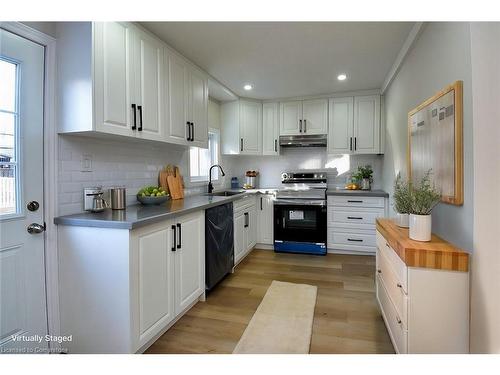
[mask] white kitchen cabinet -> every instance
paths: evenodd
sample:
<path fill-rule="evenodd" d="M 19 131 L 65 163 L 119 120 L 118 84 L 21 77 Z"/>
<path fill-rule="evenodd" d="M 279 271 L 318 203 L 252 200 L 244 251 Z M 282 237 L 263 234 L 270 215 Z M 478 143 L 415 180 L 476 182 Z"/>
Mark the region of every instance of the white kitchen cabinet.
<path fill-rule="evenodd" d="M 262 138 L 263 150 L 263 155 L 279 155 L 279 103 L 263 103 L 263 134 Z"/>
<path fill-rule="evenodd" d="M 73 341 L 65 343 L 70 353 L 134 353 L 143 351 L 172 325 L 177 318 L 186 312 L 200 299 L 204 299 L 205 271 L 205 259 L 204 210 L 130 230 L 126 229 L 83 227 L 58 225 L 59 261 L 59 280 L 61 331 L 62 335 L 73 335 Z"/>
<path fill-rule="evenodd" d="M 196 213 L 180 217 L 175 224 L 177 232 L 176 240 L 177 242 L 175 259 L 176 263 L 176 304 L 176 314 L 179 314 L 193 303 L 203 293 L 205 288 L 204 265 L 205 237 L 205 216 L 202 210 L 202 214 Z"/>
<path fill-rule="evenodd" d="M 221 149 L 223 154 L 262 155 L 262 103 L 253 101 L 243 100 L 234 101 L 221 104 Z"/>
<path fill-rule="evenodd" d="M 265 245 L 273 245 L 274 241 L 273 238 L 274 221 L 273 223 L 274 205 L 274 195 L 270 194 L 263 194 L 257 197 L 257 208 L 258 230 L 257 243 Z"/>
<path fill-rule="evenodd" d="M 382 154 L 381 141 L 380 100 L 380 95 L 370 95 L 368 96 L 360 96 L 341 98 L 334 98 L 329 100 L 329 119 L 328 152 L 332 154 Z"/>
<path fill-rule="evenodd" d="M 346 98 L 338 98 L 330 99 L 329 104 L 329 121 L 328 144 L 328 152 L 334 154 L 349 154 L 352 150 L 352 143 L 354 127 L 353 117 L 354 113 L 353 107 L 354 97 L 348 97 Z"/>
<path fill-rule="evenodd" d="M 380 153 L 380 95 L 372 95 L 370 96 L 360 96 L 354 97 L 354 152 L 360 154 L 375 154 Z"/>
<path fill-rule="evenodd" d="M 57 28 L 58 47 L 57 52 L 58 116 L 60 133 L 73 134 L 113 135 L 208 148 L 208 79 L 206 75 L 152 34 L 132 23 L 122 22 L 79 22 L 75 23 L 58 23 Z"/>
<path fill-rule="evenodd" d="M 326 134 L 328 130 L 328 99 L 311 99 L 313 100 L 293 101 L 280 103 L 280 135 L 311 135 Z"/>
<path fill-rule="evenodd" d="M 234 219 L 234 264 L 236 265 L 246 257 L 254 247 L 257 241 L 257 218 L 255 202 L 255 196 L 248 196 L 233 203 Z"/>

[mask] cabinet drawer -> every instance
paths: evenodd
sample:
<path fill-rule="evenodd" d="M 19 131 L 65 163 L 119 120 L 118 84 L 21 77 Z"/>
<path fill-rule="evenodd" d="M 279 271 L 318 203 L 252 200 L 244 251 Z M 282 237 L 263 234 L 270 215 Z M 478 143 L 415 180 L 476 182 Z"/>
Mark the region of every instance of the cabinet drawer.
<path fill-rule="evenodd" d="M 370 233 L 350 232 L 343 232 L 334 230 L 329 232 L 329 239 L 332 243 L 337 244 L 357 246 L 369 246 L 374 247 L 376 246 L 375 233 L 371 234 Z"/>
<path fill-rule="evenodd" d="M 385 257 L 389 266 L 395 274 L 398 281 L 402 286 L 403 289 L 406 294 L 408 293 L 407 280 L 408 274 L 407 276 L 408 269 L 406 265 L 397 254 L 389 245 L 385 238 L 379 233 L 381 232 L 376 231 L 376 239 L 377 247 L 380 251 Z"/>
<path fill-rule="evenodd" d="M 328 223 L 337 223 L 348 224 L 348 226 L 359 227 L 360 224 L 369 225 L 374 229 L 376 222 L 376 218 L 384 216 L 384 209 L 362 208 L 338 207 L 329 207 Z"/>
<path fill-rule="evenodd" d="M 233 201 L 233 210 L 236 214 L 236 212 L 244 209 L 253 205 L 255 205 L 255 195 L 251 194 L 249 194 L 237 200 Z"/>
<path fill-rule="evenodd" d="M 385 322 L 394 346 L 397 353 L 402 354 L 407 354 L 407 331 L 388 295 L 383 282 L 379 275 L 376 276 L 377 297 Z"/>
<path fill-rule="evenodd" d="M 399 316 L 403 322 L 404 325 L 407 326 L 408 310 L 408 297 L 404 290 L 401 282 L 389 264 L 389 262 L 384 254 L 377 248 L 376 258 L 377 268 L 377 273 L 383 282 L 390 299 L 394 305 Z"/>
<path fill-rule="evenodd" d="M 328 205 L 334 206 L 351 207 L 362 207 L 385 208 L 385 197 L 367 197 L 345 196 L 328 196 Z"/>

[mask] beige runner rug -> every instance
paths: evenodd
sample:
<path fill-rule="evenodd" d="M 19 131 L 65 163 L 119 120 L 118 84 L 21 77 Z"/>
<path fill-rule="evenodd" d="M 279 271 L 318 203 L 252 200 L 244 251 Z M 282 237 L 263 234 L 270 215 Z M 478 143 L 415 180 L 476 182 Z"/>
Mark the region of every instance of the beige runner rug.
<path fill-rule="evenodd" d="M 313 319 L 317 293 L 317 287 L 310 285 L 273 281 L 234 350 L 232 354 L 308 354 L 311 340 Z"/>

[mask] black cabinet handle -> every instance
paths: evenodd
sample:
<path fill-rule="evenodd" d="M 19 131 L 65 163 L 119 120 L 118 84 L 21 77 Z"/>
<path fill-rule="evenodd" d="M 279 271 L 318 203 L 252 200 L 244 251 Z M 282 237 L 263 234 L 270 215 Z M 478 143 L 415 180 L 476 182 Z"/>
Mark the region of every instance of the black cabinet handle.
<path fill-rule="evenodd" d="M 350 137 L 350 150 L 351 152 L 353 150 L 352 145 L 353 147 L 352 141 L 352 137 Z"/>
<path fill-rule="evenodd" d="M 181 249 L 182 240 L 181 233 L 181 224 L 179 223 L 177 223 L 178 232 L 178 236 L 179 242 L 177 245 L 177 249 Z"/>
<path fill-rule="evenodd" d="M 302 120 L 304 121 L 304 133 L 308 132 L 307 131 L 307 121 L 306 123 L 307 120 L 306 119 Z"/>
<path fill-rule="evenodd" d="M 299 132 L 302 132 L 302 120 L 299 120 Z"/>
<path fill-rule="evenodd" d="M 191 141 L 194 141 L 195 133 L 195 125 L 192 121 L 191 124 L 191 129 L 192 127 L 191 136 Z"/>
<path fill-rule="evenodd" d="M 191 137 L 190 134 L 191 136 L 191 131 L 190 122 L 188 122 L 190 121 L 186 122 L 187 130 L 187 141 L 190 141 Z"/>
<path fill-rule="evenodd" d="M 137 106 L 139 113 L 139 119 L 140 125 L 139 123 L 138 131 L 142 131 L 143 129 L 142 111 L 142 106 L 140 105 Z"/>
<path fill-rule="evenodd" d="M 240 138 L 240 151 L 243 151 L 243 138 Z"/>
<path fill-rule="evenodd" d="M 361 220 L 364 218 L 362 217 L 356 217 L 348 216 L 347 219 L 349 219 L 353 220 L 353 219 L 357 220 Z"/>
<path fill-rule="evenodd" d="M 263 208 L 263 199 L 264 198 L 260 197 L 260 209 L 262 212 Z"/>
<path fill-rule="evenodd" d="M 351 203 L 363 203 L 363 201 L 361 200 L 349 200 L 346 202 Z"/>
<path fill-rule="evenodd" d="M 277 139 L 275 139 L 274 144 L 275 148 L 275 152 L 277 152 Z"/>
<path fill-rule="evenodd" d="M 136 125 L 136 104 L 131 104 L 131 105 L 133 112 L 133 124 L 131 128 L 132 130 L 136 130 L 137 126 Z"/>
<path fill-rule="evenodd" d="M 249 215 L 246 211 L 246 213 L 244 213 L 245 218 L 245 222 L 244 227 L 245 228 L 249 226 L 249 222 L 248 217 L 249 219 Z"/>
<path fill-rule="evenodd" d="M 349 238 L 346 240 L 353 242 L 363 242 L 363 240 L 361 239 L 353 239 Z"/>
<path fill-rule="evenodd" d="M 354 149 L 356 152 L 357 148 L 357 137 L 354 137 Z"/>
<path fill-rule="evenodd" d="M 173 232 L 173 247 L 172 245 L 171 251 L 176 251 L 176 226 L 174 225 L 172 225 L 171 228 Z"/>

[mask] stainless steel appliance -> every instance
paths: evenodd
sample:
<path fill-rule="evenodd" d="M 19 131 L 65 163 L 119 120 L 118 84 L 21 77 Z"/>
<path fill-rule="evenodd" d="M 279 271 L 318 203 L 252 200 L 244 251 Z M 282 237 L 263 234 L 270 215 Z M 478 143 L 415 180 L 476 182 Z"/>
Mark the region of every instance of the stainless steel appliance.
<path fill-rule="evenodd" d="M 284 136 L 279 136 L 279 142 L 281 147 L 327 147 L 327 134 L 322 134 L 320 135 L 306 135 Z"/>
<path fill-rule="evenodd" d="M 310 254 L 325 255 L 327 250 L 326 246 L 327 240 L 327 210 L 326 199 L 327 179 L 326 172 L 284 172 L 282 176 L 282 188 L 278 190 L 274 204 L 274 251 L 279 252 L 304 253 Z"/>
<path fill-rule="evenodd" d="M 88 188 L 84 188 L 84 210 L 94 212 L 100 212 L 109 206 L 105 199 L 103 197 L 104 192 L 101 187 L 90 187 Z"/>
<path fill-rule="evenodd" d="M 113 187 L 111 188 L 110 189 L 110 193 L 111 209 L 116 210 L 122 210 L 126 209 L 126 188 L 124 187 Z"/>

